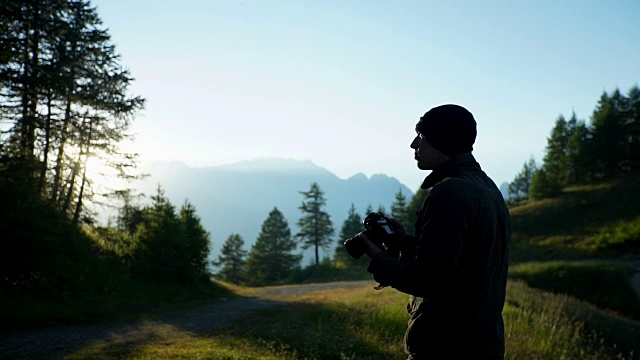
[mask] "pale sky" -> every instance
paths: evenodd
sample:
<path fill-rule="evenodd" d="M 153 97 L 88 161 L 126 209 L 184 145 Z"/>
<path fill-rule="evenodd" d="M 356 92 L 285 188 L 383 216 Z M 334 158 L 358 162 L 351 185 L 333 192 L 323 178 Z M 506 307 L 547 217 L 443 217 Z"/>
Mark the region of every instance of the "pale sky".
<path fill-rule="evenodd" d="M 345 179 L 359 172 L 369 176 L 379 172 L 395 177 L 415 191 L 428 173 L 417 169 L 409 144 L 415 135 L 415 123 L 429 108 L 446 103 L 460 104 L 472 112 L 478 123 L 478 137 L 473 154 L 498 185 L 512 180 L 531 155 L 540 163 L 544 155 L 546 139 L 559 115 L 569 117 L 574 110 L 578 117 L 588 121 L 602 92 L 619 88 L 624 94 L 640 80 L 640 1 L 566 1 L 558 0 L 514 1 L 297 1 L 93 0 L 125 65 L 135 78 L 131 91 L 146 98 L 148 103 L 131 127 L 137 138 L 134 147 L 144 161 L 179 160 L 191 166 L 213 166 L 264 157 L 310 160 Z"/>

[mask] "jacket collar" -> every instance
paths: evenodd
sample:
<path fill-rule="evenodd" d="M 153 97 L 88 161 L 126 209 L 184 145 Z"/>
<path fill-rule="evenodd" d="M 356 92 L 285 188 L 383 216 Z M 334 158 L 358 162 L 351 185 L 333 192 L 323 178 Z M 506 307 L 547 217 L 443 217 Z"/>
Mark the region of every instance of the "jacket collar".
<path fill-rule="evenodd" d="M 460 170 L 469 169 L 481 170 L 480 166 L 474 157 L 471 153 L 463 153 L 453 157 L 436 167 L 425 179 L 421 187 L 422 189 L 426 189 L 430 188 L 447 177 Z"/>

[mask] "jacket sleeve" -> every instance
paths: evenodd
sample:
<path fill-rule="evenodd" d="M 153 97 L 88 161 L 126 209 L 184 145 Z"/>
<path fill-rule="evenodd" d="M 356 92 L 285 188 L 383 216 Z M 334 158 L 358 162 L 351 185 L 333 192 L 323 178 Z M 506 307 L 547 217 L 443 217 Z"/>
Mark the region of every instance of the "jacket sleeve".
<path fill-rule="evenodd" d="M 371 259 L 368 270 L 373 275 L 374 279 L 384 285 L 390 285 L 398 290 L 411 295 L 422 297 L 430 297 L 446 290 L 452 280 L 461 256 L 468 225 L 465 197 L 451 187 L 441 183 L 434 187 L 425 201 L 422 214 L 421 227 L 417 232 L 415 252 L 415 261 L 408 263 L 391 257 L 385 253 L 379 253 Z"/>

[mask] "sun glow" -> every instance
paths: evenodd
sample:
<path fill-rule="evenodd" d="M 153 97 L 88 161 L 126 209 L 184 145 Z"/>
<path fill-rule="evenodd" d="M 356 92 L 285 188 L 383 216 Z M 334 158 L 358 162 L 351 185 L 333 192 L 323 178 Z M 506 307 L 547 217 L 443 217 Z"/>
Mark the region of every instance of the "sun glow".
<path fill-rule="evenodd" d="M 101 158 L 95 157 L 90 157 L 86 163 L 86 177 L 90 180 L 93 185 L 104 186 L 108 186 L 117 179 L 117 174 L 116 170 L 112 167 L 108 165 L 108 159 Z"/>

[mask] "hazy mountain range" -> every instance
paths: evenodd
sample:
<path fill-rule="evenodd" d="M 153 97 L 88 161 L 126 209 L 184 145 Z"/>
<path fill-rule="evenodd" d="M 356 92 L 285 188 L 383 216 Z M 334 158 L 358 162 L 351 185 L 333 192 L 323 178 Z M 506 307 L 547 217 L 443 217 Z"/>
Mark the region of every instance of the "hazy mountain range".
<path fill-rule="evenodd" d="M 308 161 L 269 158 L 247 161 L 222 166 L 193 168 L 179 162 L 157 162 L 149 164 L 143 170 L 151 175 L 138 189 L 148 195 L 154 194 L 159 184 L 164 190 L 167 197 L 178 208 L 187 200 L 194 205 L 204 227 L 211 233 L 212 249 L 211 257 L 216 259 L 225 240 L 233 233 L 241 234 L 247 249 L 254 243 L 269 212 L 276 206 L 287 219 L 292 235 L 298 232 L 297 222 L 301 215 L 299 208 L 303 199 L 299 191 L 308 191 L 312 182 L 316 182 L 324 192 L 326 201 L 326 211 L 330 214 L 335 230 L 335 244 L 338 245 L 338 235 L 352 203 L 362 216 L 369 205 L 376 211 L 380 205 L 388 212 L 399 189 L 410 200 L 414 192 L 394 178 L 381 174 L 368 177 L 363 174 L 357 174 L 348 179 L 341 179 L 327 170 Z M 307 265 L 311 258 L 311 251 L 307 250 L 302 265 Z M 333 245 L 328 254 L 333 254 Z"/>

